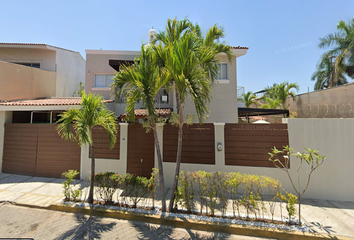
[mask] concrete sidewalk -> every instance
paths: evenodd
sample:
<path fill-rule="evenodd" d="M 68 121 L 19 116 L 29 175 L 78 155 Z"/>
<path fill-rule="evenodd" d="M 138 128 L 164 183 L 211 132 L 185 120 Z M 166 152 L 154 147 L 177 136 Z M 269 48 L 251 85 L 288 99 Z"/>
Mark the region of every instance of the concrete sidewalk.
<path fill-rule="evenodd" d="M 47 207 L 57 202 L 63 198 L 62 190 L 62 183 L 65 179 L 35 177 L 20 175 L 0 173 L 0 201 L 9 201 L 18 204 L 23 204 L 38 207 Z M 332 201 L 309 199 L 303 199 L 302 213 L 303 221 L 310 225 L 315 231 L 335 236 L 342 236 L 354 239 L 354 202 L 348 202 Z M 84 197 L 87 193 L 88 182 L 80 180 L 75 180 L 75 183 L 82 188 Z M 170 192 L 171 191 L 167 191 L 169 196 Z M 168 195 L 166 199 L 170 199 Z"/>

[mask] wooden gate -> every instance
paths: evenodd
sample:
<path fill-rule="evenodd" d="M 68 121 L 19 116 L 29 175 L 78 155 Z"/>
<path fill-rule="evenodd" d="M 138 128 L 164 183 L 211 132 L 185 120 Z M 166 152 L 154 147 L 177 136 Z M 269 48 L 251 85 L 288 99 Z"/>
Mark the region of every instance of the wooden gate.
<path fill-rule="evenodd" d="M 128 143 L 127 166 L 127 172 L 135 175 L 147 177 L 149 178 L 151 176 L 152 168 L 154 168 L 154 139 L 152 131 L 150 133 L 146 133 L 146 130 L 142 128 L 142 124 L 129 124 L 128 129 Z"/>
<path fill-rule="evenodd" d="M 57 133 L 55 124 L 5 124 L 5 128 L 3 162 L 3 172 L 9 173 L 22 174 L 34 176 L 49 177 L 61 177 L 61 173 L 70 169 L 74 169 L 80 171 L 80 167 L 81 149 L 76 142 L 68 141 L 63 140 Z"/>
<path fill-rule="evenodd" d="M 273 163 L 269 161 L 269 153 L 273 147 L 280 149 L 289 144 L 287 124 L 234 124 L 230 123 L 225 125 L 225 164 L 228 165 L 244 166 L 267 167 L 275 167 Z"/>

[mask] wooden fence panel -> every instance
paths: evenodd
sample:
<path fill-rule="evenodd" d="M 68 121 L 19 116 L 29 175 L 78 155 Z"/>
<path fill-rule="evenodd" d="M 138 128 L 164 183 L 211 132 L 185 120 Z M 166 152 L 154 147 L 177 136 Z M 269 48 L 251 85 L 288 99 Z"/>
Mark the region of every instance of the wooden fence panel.
<path fill-rule="evenodd" d="M 70 169 L 80 171 L 81 149 L 77 142 L 62 139 L 58 134 L 56 130 L 57 124 L 38 124 L 38 141 L 37 154 L 36 175 L 44 177 L 61 177 L 62 173 Z"/>
<path fill-rule="evenodd" d="M 95 150 L 95 158 L 114 159 L 119 159 L 120 157 L 120 131 L 118 126 L 117 128 L 117 132 L 116 143 L 113 149 L 110 149 L 109 144 L 108 134 L 106 130 L 102 127 L 101 126 L 97 126 L 93 128 L 92 136 Z M 89 156 L 91 159 L 91 148 L 89 151 Z"/>
<path fill-rule="evenodd" d="M 37 141 L 37 133 L 38 125 L 20 124 L 5 124 L 4 149 L 3 156 L 2 171 L 5 173 L 11 173 L 29 175 L 34 176 L 36 172 Z"/>
<path fill-rule="evenodd" d="M 225 124 L 225 165 L 244 166 L 267 167 L 275 167 L 273 163 L 269 161 L 269 153 L 273 147 L 280 149 L 289 144 L 287 124 Z"/>
<path fill-rule="evenodd" d="M 80 171 L 81 149 L 76 142 L 63 140 L 57 133 L 55 124 L 5 124 L 5 137 L 3 161 L 3 172 L 45 177 L 61 177 L 62 172 L 72 169 Z"/>
<path fill-rule="evenodd" d="M 183 133 L 181 163 L 208 164 L 215 164 L 215 152 L 214 129 L 214 124 L 205 124 L 201 125 L 197 124 L 195 124 L 188 126 L 184 126 Z M 164 127 L 163 136 L 163 162 L 175 162 L 176 160 L 178 140 L 178 128 L 167 123 Z"/>

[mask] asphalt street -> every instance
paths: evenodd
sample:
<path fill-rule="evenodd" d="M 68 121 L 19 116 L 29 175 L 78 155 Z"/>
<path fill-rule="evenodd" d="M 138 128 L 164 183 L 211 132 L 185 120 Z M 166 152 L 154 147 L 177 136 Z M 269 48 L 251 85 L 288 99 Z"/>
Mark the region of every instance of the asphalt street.
<path fill-rule="evenodd" d="M 130 221 L 110 218 L 105 218 L 94 216 L 31 208 L 17 206 L 10 203 L 0 203 L 0 238 L 32 238 L 36 240 L 44 240 L 53 239 L 57 240 L 66 239 L 122 239 L 212 239 L 230 239 L 241 240 L 262 239 L 251 237 L 233 235 L 222 233 L 208 232 L 185 229 L 134 221 Z"/>

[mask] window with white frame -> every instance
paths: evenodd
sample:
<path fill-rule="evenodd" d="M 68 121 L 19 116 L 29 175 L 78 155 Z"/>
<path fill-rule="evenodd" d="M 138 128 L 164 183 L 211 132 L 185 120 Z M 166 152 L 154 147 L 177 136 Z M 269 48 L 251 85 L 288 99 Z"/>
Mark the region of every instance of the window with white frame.
<path fill-rule="evenodd" d="M 219 70 L 218 71 L 218 75 L 217 79 L 220 80 L 226 80 L 228 79 L 227 72 L 227 63 L 220 63 L 218 64 L 217 65 Z"/>
<path fill-rule="evenodd" d="M 112 83 L 114 82 L 113 77 L 116 75 L 112 74 L 95 74 L 94 85 L 93 87 L 96 88 L 109 88 Z"/>

